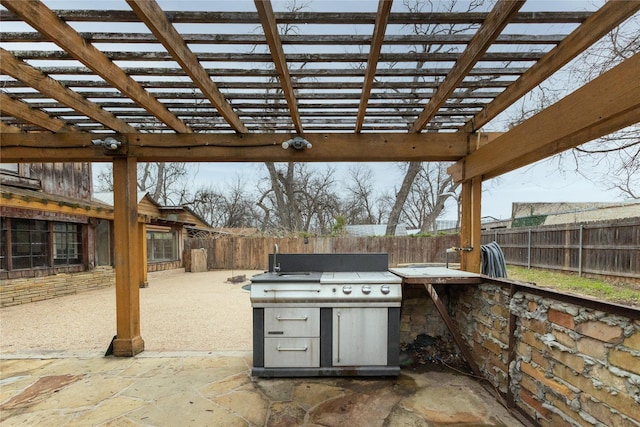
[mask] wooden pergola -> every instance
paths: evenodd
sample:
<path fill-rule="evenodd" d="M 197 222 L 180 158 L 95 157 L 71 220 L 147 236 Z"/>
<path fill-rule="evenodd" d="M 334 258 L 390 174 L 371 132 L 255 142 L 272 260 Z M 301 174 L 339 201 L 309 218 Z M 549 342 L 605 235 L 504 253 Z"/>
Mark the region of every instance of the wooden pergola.
<path fill-rule="evenodd" d="M 483 126 L 639 10 L 639 1 L 609 1 L 593 12 L 521 12 L 524 1 L 499 1 L 487 12 L 408 13 L 392 11 L 392 0 L 380 0 L 374 12 L 275 12 L 269 1 L 237 2 L 238 11 L 216 11 L 219 2 L 196 2 L 210 10 L 168 11 L 152 0 L 127 0 L 120 10 L 52 10 L 39 0 L 2 0 L 0 64 L 3 90 L 0 94 L 0 161 L 7 163 L 50 162 L 113 162 L 114 200 L 117 336 L 113 343 L 115 356 L 133 356 L 145 348 L 140 333 L 139 290 L 143 236 L 137 224 L 136 163 L 149 161 L 238 162 L 455 161 L 449 172 L 462 186 L 461 247 L 473 249 L 462 254 L 462 269 L 480 271 L 480 195 L 483 181 L 640 122 L 640 55 L 632 56 L 540 113 L 501 135 L 481 133 Z M 447 25 L 453 30 L 445 34 L 418 34 L 406 30 L 409 25 Z M 282 143 L 298 136 L 313 145 L 310 149 L 283 149 Z M 548 34 L 531 30 L 542 23 L 558 31 Z M 374 2 L 358 2 L 364 7 L 376 7 Z"/>

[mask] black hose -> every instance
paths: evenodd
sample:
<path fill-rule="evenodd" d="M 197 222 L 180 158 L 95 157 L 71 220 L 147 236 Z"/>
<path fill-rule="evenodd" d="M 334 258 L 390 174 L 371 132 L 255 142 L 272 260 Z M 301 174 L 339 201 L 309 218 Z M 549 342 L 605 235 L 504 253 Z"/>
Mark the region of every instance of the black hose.
<path fill-rule="evenodd" d="M 495 241 L 481 246 L 481 253 L 482 273 L 490 277 L 507 277 L 506 265 L 503 253 L 499 245 Z"/>

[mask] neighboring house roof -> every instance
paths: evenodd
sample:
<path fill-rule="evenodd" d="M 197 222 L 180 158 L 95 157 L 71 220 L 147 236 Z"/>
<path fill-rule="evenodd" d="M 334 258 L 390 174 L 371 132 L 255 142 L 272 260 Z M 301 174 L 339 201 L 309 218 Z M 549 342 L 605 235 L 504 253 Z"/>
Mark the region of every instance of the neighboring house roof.
<path fill-rule="evenodd" d="M 516 227 L 542 225 L 552 225 L 569 224 L 596 221 L 614 220 L 630 218 L 634 218 L 640 216 L 640 202 L 636 201 L 626 202 L 605 203 L 599 202 L 575 203 L 514 203 L 512 207 L 512 226 Z"/>
<path fill-rule="evenodd" d="M 177 222 L 182 223 L 186 226 L 190 226 L 207 229 L 212 228 L 204 219 L 187 206 L 164 206 L 159 204 L 147 193 L 138 192 L 137 196 L 138 200 L 138 214 L 147 216 L 151 218 L 155 221 L 166 222 Z M 101 192 L 94 194 L 94 198 L 113 205 L 114 199 L 113 192 Z"/>
<path fill-rule="evenodd" d="M 350 235 L 358 237 L 380 236 L 384 236 L 386 233 L 387 224 L 363 224 L 359 225 L 349 225 L 345 226 L 345 231 Z M 406 227 L 404 224 L 397 224 L 395 235 L 398 236 L 406 236 L 408 235 Z"/>

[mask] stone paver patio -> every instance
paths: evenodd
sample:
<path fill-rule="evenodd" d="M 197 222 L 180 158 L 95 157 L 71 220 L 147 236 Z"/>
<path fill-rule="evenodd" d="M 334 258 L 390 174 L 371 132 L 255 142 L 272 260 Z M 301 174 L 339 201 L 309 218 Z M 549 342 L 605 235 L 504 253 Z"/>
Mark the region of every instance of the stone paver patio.
<path fill-rule="evenodd" d="M 258 379 L 250 376 L 251 356 L 249 352 L 195 353 L 145 353 L 133 358 L 116 358 L 93 355 L 52 359 L 2 359 L 0 374 L 0 424 L 7 426 L 29 425 L 50 426 L 336 426 L 510 426 L 521 426 L 478 382 L 467 377 L 441 372 L 418 373 L 404 370 L 398 378 L 388 379 L 364 378 L 302 378 Z"/>

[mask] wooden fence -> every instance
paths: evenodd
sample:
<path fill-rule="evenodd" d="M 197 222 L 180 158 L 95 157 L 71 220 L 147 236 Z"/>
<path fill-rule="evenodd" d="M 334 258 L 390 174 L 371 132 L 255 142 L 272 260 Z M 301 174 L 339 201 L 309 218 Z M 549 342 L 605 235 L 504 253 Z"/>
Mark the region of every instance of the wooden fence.
<path fill-rule="evenodd" d="M 459 235 L 447 235 L 447 236 L 431 237 L 317 237 L 301 238 L 247 237 L 229 237 L 214 239 L 189 239 L 185 241 L 185 250 L 184 254 L 185 266 L 189 267 L 191 249 L 208 249 L 208 269 L 249 269 L 266 270 L 268 266 L 268 255 L 274 251 L 274 244 L 278 245 L 279 253 L 336 253 L 385 252 L 389 254 L 389 266 L 412 263 L 444 263 L 446 248 L 459 245 Z M 450 259 L 453 263 L 458 261 L 456 254 L 456 259 Z"/>
<path fill-rule="evenodd" d="M 507 264 L 522 266 L 575 272 L 581 275 L 591 275 L 630 279 L 640 282 L 640 219 L 636 219 L 611 223 L 575 224 L 530 228 L 502 229 L 483 233 L 482 240 L 483 244 L 496 240 L 502 249 Z"/>
<path fill-rule="evenodd" d="M 631 221 L 602 224 L 568 225 L 551 227 L 523 228 L 494 230 L 482 233 L 482 244 L 495 240 L 502 248 L 507 264 L 528 267 L 576 272 L 580 275 L 603 276 L 610 278 L 622 278 L 640 283 L 640 218 Z M 214 239 L 186 239 L 184 258 L 185 266 L 190 266 L 190 250 L 203 248 L 208 250 L 208 269 L 246 269 L 267 270 L 268 254 L 273 253 L 274 244 L 278 244 L 280 253 L 331 253 L 388 252 L 390 266 L 413 263 L 445 263 L 445 249 L 461 244 L 458 234 L 434 237 L 313 237 L 305 238 L 243 237 L 229 237 Z M 459 262 L 459 254 L 449 254 L 449 262 Z"/>

